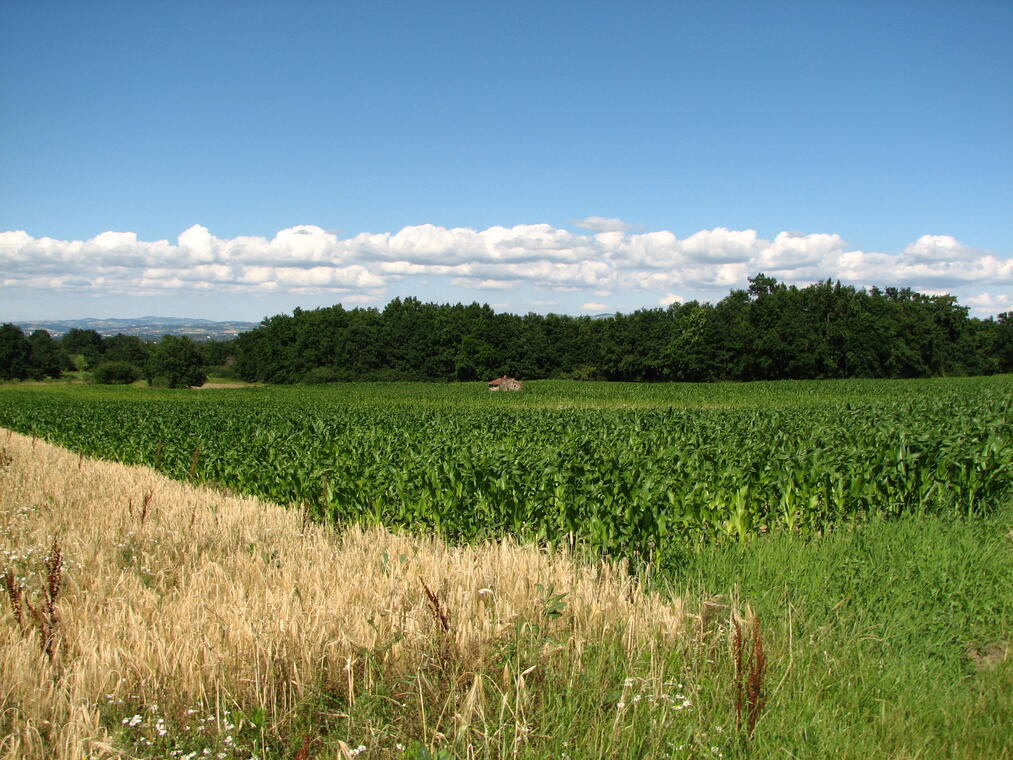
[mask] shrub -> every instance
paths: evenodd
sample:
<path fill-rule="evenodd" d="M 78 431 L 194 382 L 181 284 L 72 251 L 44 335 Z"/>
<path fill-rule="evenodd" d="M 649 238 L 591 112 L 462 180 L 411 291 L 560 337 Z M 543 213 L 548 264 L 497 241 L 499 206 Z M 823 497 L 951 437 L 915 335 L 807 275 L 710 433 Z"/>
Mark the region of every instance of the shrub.
<path fill-rule="evenodd" d="M 604 380 L 604 374 L 595 367 L 587 364 L 582 364 L 574 367 L 572 371 L 568 375 L 564 375 L 564 379 L 570 379 L 582 381 L 593 381 Z"/>
<path fill-rule="evenodd" d="M 338 375 L 331 367 L 317 367 L 307 372 L 302 379 L 302 383 L 310 385 L 317 384 L 323 384 L 335 382 L 339 379 Z"/>
<path fill-rule="evenodd" d="M 130 384 L 140 379 L 143 373 L 140 368 L 128 362 L 120 361 L 112 361 L 99 364 L 92 373 L 92 379 L 99 384 Z"/>
<path fill-rule="evenodd" d="M 146 366 L 149 383 L 153 378 L 165 377 L 170 388 L 183 388 L 203 385 L 207 378 L 205 359 L 198 346 L 189 337 L 181 336 L 165 335 L 153 349 Z"/>
<path fill-rule="evenodd" d="M 239 373 L 237 371 L 234 364 L 226 364 L 207 367 L 207 373 L 209 377 L 236 380 L 240 379 Z"/>

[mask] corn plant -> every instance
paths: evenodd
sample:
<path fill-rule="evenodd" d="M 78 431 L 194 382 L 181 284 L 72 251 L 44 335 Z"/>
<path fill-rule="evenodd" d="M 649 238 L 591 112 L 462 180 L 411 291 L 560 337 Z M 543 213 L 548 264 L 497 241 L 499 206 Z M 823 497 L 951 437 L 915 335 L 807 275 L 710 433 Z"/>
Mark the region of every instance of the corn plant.
<path fill-rule="evenodd" d="M 337 523 L 381 523 L 397 529 L 428 532 L 465 542 L 509 534 L 550 545 L 578 543 L 599 554 L 664 562 L 676 559 L 688 541 L 746 540 L 764 530 L 821 531 L 835 522 L 914 513 L 979 514 L 1013 483 L 1013 385 L 1007 377 L 933 382 L 859 381 L 714 386 L 533 383 L 525 396 L 490 398 L 480 385 L 438 386 L 420 391 L 413 385 L 262 389 L 209 394 L 131 389 L 104 392 L 88 389 L 0 391 L 0 425 L 46 438 L 87 455 L 152 466 L 177 479 L 207 483 L 306 509 L 308 515 Z"/>

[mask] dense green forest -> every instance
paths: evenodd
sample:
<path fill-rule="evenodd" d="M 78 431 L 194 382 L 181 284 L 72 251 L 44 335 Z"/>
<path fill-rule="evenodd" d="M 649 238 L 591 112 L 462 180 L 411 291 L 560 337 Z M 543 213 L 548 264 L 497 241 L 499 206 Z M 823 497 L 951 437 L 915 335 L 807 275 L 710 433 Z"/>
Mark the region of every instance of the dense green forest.
<path fill-rule="evenodd" d="M 0 327 L 0 379 L 57 377 L 67 369 L 92 370 L 96 381 L 113 382 L 163 378 L 172 386 L 199 384 L 205 370 L 254 382 L 282 383 L 369 380 L 477 380 L 506 373 L 525 379 L 559 378 L 640 381 L 776 380 L 863 377 L 900 378 L 1013 372 L 1013 314 L 985 320 L 974 318 L 950 295 L 926 295 L 906 288 L 860 289 L 827 281 L 799 288 L 760 274 L 716 304 L 692 302 L 599 318 L 558 315 L 496 313 L 488 305 L 438 305 L 411 298 L 392 300 L 384 309 L 345 309 L 340 305 L 273 316 L 232 341 L 201 344 L 167 335 L 158 345 L 122 335 L 104 338 L 92 330 L 73 330 L 58 340 L 39 330 L 26 337 L 14 324 Z"/>
<path fill-rule="evenodd" d="M 599 319 L 554 315 L 495 313 L 488 305 L 429 305 L 412 298 L 392 300 L 384 309 L 343 309 L 341 305 L 275 316 L 235 340 L 236 370 L 244 380 L 275 383 L 368 379 L 479 380 L 507 373 L 524 379 L 561 378 L 637 381 L 682 381 L 896 377 L 983 374 L 1013 371 L 1013 314 L 987 320 L 971 318 L 952 296 L 928 296 L 908 289 L 862 290 L 827 281 L 802 288 L 784 285 L 762 274 L 750 279 L 748 290 L 734 290 L 717 304 L 691 302 Z"/>

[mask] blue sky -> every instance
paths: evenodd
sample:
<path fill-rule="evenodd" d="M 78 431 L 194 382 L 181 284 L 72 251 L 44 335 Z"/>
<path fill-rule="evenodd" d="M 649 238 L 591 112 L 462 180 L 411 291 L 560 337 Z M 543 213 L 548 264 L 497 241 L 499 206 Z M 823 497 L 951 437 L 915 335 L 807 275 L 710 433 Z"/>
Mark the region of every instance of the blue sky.
<path fill-rule="evenodd" d="M 0 12 L 0 320 L 156 314 L 254 320 L 294 308 L 338 303 L 379 306 L 398 294 L 438 301 L 482 301 L 504 310 L 577 313 L 628 310 L 695 298 L 715 301 L 759 271 L 799 284 L 829 277 L 860 285 L 904 285 L 931 292 L 952 292 L 981 317 L 1013 308 L 1013 2 L 792 2 L 582 3 L 60 2 L 5 0 Z"/>

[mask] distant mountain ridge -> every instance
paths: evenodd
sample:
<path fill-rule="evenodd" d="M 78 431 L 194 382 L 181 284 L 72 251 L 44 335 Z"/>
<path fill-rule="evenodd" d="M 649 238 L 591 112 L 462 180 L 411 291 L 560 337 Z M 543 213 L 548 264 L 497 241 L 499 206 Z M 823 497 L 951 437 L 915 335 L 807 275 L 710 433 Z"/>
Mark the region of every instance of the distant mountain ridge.
<path fill-rule="evenodd" d="M 106 337 L 118 334 L 132 335 L 148 340 L 156 340 L 166 334 L 180 336 L 184 335 L 199 340 L 225 340 L 258 326 L 257 322 L 231 321 L 220 321 L 183 317 L 144 316 L 136 318 L 86 318 L 70 320 L 44 320 L 13 323 L 28 333 L 40 329 L 47 331 L 55 337 L 65 334 L 72 329 L 93 330 Z"/>

